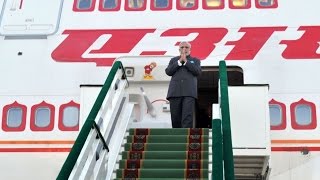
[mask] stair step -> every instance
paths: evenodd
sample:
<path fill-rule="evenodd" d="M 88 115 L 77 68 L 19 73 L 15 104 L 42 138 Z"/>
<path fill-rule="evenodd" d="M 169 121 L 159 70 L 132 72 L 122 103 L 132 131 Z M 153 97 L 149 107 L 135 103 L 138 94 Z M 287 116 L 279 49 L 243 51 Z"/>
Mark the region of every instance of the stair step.
<path fill-rule="evenodd" d="M 129 135 L 209 135 L 209 129 L 207 128 L 171 128 L 145 129 L 140 128 L 136 129 L 129 129 Z"/>
<path fill-rule="evenodd" d="M 182 180 L 182 178 L 133 178 L 131 179 L 138 180 Z M 126 180 L 126 178 L 115 178 L 117 179 L 113 179 L 116 180 Z M 201 180 L 206 180 L 209 178 L 201 178 Z M 128 180 L 131 180 L 129 177 Z M 192 179 L 191 177 L 190 179 Z"/>
<path fill-rule="evenodd" d="M 172 169 L 118 169 L 116 172 L 117 177 L 120 178 L 155 178 L 153 177 L 162 178 L 188 178 L 197 179 L 208 178 L 208 169 L 199 169 L 195 170 L 191 169 L 174 169 L 170 168 Z"/>
<path fill-rule="evenodd" d="M 123 179 L 148 179 L 152 180 L 161 179 L 161 180 L 166 179 L 170 180 L 177 179 L 208 179 L 209 174 L 209 170 L 211 166 L 209 160 L 209 150 L 210 142 L 209 129 L 201 128 L 160 128 L 158 129 L 132 129 L 128 130 L 125 142 L 122 146 L 121 160 L 118 160 L 118 169 L 114 171 L 116 178 Z"/>
<path fill-rule="evenodd" d="M 121 153 L 123 159 L 178 159 L 195 160 L 199 160 L 204 158 L 208 158 L 209 154 L 209 152 L 207 151 L 149 151 L 145 152 L 141 151 L 124 151 Z"/>
<path fill-rule="evenodd" d="M 119 164 L 119 168 L 124 169 L 128 168 L 129 169 L 145 168 L 146 169 L 156 169 L 161 168 L 166 169 L 170 168 L 187 169 L 208 169 L 208 164 L 209 164 L 208 160 L 188 160 L 180 159 L 176 160 L 166 159 L 146 159 L 142 160 L 120 160 Z"/>
<path fill-rule="evenodd" d="M 209 136 L 207 135 L 177 135 L 173 136 L 171 135 L 129 135 L 127 138 L 127 143 L 151 143 L 149 142 L 156 143 L 178 143 L 176 142 L 183 143 L 189 143 L 204 142 L 208 142 L 209 138 Z"/>
<path fill-rule="evenodd" d="M 208 150 L 210 144 L 206 143 L 162 143 L 126 143 L 124 146 L 125 151 L 197 151 Z"/>

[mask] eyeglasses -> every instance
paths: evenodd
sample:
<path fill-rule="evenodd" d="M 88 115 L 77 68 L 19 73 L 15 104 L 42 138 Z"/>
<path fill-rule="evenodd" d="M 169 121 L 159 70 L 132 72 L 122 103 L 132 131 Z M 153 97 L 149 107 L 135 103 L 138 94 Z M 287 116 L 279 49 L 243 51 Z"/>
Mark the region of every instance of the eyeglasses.
<path fill-rule="evenodd" d="M 180 49 L 186 48 L 187 49 L 190 47 L 186 46 L 181 46 Z"/>

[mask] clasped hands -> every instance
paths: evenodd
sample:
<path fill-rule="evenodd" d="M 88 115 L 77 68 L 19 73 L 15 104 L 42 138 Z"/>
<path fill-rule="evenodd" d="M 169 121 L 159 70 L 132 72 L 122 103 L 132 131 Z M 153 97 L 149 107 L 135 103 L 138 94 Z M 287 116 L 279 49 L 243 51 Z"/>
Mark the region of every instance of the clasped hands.
<path fill-rule="evenodd" d="M 180 59 L 181 64 L 183 64 L 187 62 L 186 54 L 184 53 L 182 53 Z"/>

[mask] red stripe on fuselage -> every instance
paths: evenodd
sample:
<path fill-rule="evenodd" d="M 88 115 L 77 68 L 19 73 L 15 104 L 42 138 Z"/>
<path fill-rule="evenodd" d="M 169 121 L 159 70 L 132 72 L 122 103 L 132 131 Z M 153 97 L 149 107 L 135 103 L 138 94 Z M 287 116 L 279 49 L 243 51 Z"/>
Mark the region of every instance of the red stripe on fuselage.
<path fill-rule="evenodd" d="M 298 151 L 299 152 L 308 150 L 306 151 L 320 151 L 320 147 L 271 147 L 271 151 L 274 152 L 281 152 L 279 151 L 285 152 L 283 151 L 288 152 L 296 152 Z"/>
<path fill-rule="evenodd" d="M 3 141 L 0 141 L 0 144 L 13 144 L 17 145 L 24 144 L 47 144 L 45 145 L 50 144 L 74 144 L 75 141 L 73 140 L 53 140 L 55 141 L 51 140 L 19 140 L 15 141 L 11 140 L 7 140 Z"/>
<path fill-rule="evenodd" d="M 70 152 L 71 148 L 0 148 L 0 152 Z"/>

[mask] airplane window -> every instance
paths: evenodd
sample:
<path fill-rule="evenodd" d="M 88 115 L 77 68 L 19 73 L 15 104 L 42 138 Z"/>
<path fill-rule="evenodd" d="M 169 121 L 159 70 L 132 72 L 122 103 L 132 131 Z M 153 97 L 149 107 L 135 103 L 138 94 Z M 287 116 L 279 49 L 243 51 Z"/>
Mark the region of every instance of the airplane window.
<path fill-rule="evenodd" d="M 274 4 L 274 0 L 259 0 L 259 5 L 262 6 L 272 6 Z"/>
<path fill-rule="evenodd" d="M 296 122 L 297 124 L 303 126 L 310 125 L 312 121 L 311 114 L 311 107 L 307 105 L 299 105 L 295 107 Z"/>
<path fill-rule="evenodd" d="M 63 111 L 63 117 L 62 122 L 65 127 L 74 127 L 78 125 L 79 121 L 79 109 L 78 107 L 74 107 L 70 106 L 72 107 L 66 107 Z"/>
<path fill-rule="evenodd" d="M 232 2 L 233 6 L 238 7 L 243 7 L 247 6 L 248 3 L 247 0 L 232 0 Z"/>
<path fill-rule="evenodd" d="M 154 6 L 157 8 L 167 8 L 169 6 L 168 2 L 169 4 L 168 0 L 155 0 L 154 2 Z"/>
<path fill-rule="evenodd" d="M 118 0 L 104 0 L 103 7 L 103 8 L 108 9 L 113 9 L 117 7 L 118 5 Z"/>
<path fill-rule="evenodd" d="M 92 0 L 78 0 L 78 4 L 77 2 L 78 6 L 78 8 L 81 9 L 90 9 L 90 8 L 92 5 Z"/>
<path fill-rule="evenodd" d="M 41 128 L 49 126 L 50 122 L 50 116 L 51 118 L 50 114 L 51 112 L 49 108 L 38 108 L 35 113 L 35 125 L 38 127 L 43 127 Z"/>
<path fill-rule="evenodd" d="M 206 5 L 209 7 L 217 7 L 221 6 L 221 0 L 206 0 Z"/>
<path fill-rule="evenodd" d="M 270 118 L 270 125 L 273 126 L 278 126 L 282 124 L 282 111 L 280 106 L 278 105 L 271 105 L 269 106 Z"/>
<path fill-rule="evenodd" d="M 195 3 L 195 0 L 180 0 L 180 6 L 184 8 L 190 8 L 194 7 Z"/>
<path fill-rule="evenodd" d="M 7 121 L 7 126 L 11 128 L 15 128 L 20 126 L 22 123 L 22 109 L 20 108 L 11 108 L 8 110 Z"/>
<path fill-rule="evenodd" d="M 135 9 L 139 9 L 143 7 L 144 1 L 145 0 L 129 0 L 129 4 L 128 2 L 129 6 L 129 8 Z"/>

